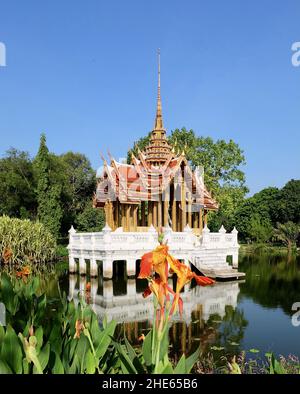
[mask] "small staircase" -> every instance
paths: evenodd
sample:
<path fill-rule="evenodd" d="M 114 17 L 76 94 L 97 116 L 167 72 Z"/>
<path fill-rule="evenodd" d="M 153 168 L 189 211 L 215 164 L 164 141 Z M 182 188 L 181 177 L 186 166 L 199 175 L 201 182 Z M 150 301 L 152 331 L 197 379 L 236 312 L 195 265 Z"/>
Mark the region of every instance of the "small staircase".
<path fill-rule="evenodd" d="M 226 256 L 224 254 L 219 256 L 215 254 L 211 256 L 208 255 L 207 254 L 203 260 L 200 256 L 194 256 L 191 261 L 194 266 L 202 273 L 206 276 L 210 277 L 210 278 L 223 280 L 228 279 L 240 279 L 245 277 L 245 273 L 240 272 L 236 269 L 231 266 L 226 260 Z"/>

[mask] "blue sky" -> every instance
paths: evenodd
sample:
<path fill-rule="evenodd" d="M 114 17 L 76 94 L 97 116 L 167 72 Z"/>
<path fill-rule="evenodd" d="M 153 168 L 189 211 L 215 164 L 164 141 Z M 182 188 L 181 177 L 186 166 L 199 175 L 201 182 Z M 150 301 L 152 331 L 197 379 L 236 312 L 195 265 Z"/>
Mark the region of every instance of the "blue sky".
<path fill-rule="evenodd" d="M 275 1 L 267 0 L 242 1 L 238 0 L 182 1 L 175 0 L 153 1 L 134 0 L 86 1 L 64 0 L 32 1 L 1 0 L 0 9 L 0 41 L 7 46 L 7 66 L 0 69 L 0 156 L 11 146 L 36 154 L 40 132 L 46 132 L 49 149 L 59 154 L 70 150 L 86 153 L 95 169 L 101 164 L 100 151 L 106 153 L 108 148 L 116 158 L 123 157 L 134 141 L 152 129 L 154 120 L 157 76 L 157 47 L 161 48 L 162 95 L 164 122 L 169 132 L 178 127 L 193 128 L 199 135 L 235 140 L 243 148 L 247 161 L 245 170 L 251 194 L 267 186 L 282 186 L 291 178 L 300 178 L 300 68 L 293 67 L 291 61 L 293 42 L 300 41 L 300 2 L 296 0 Z"/>

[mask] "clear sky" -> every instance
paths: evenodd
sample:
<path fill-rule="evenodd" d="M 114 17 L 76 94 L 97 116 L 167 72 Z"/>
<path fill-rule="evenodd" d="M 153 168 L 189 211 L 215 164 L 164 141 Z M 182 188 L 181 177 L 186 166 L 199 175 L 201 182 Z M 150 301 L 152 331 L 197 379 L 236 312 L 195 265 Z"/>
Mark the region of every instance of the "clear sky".
<path fill-rule="evenodd" d="M 163 111 L 165 125 L 168 131 L 178 127 L 193 128 L 198 135 L 235 140 L 243 148 L 247 161 L 245 170 L 251 194 L 267 186 L 282 186 L 291 178 L 300 179 L 300 68 L 293 67 L 291 61 L 293 43 L 300 40 L 300 0 L 206 0 L 150 0 L 96 0 L 32 1 L 0 0 L 0 42 L 5 43 L 7 54 L 7 66 L 0 69 L 0 156 L 11 146 L 36 154 L 40 132 L 46 132 L 49 149 L 57 154 L 71 150 L 86 153 L 95 169 L 101 164 L 100 151 L 104 153 L 109 149 L 116 158 L 123 157 L 134 141 L 152 129 L 154 120 L 157 76 L 157 48 L 161 47 L 161 68 Z"/>

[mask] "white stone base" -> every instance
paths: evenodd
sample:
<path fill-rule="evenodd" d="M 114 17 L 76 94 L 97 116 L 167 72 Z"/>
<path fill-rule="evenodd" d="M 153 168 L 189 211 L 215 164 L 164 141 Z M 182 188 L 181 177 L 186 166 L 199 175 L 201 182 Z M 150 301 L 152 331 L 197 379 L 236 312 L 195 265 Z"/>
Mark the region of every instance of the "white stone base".
<path fill-rule="evenodd" d="M 109 279 L 113 278 L 113 261 L 126 261 L 126 266 L 127 276 L 131 277 L 136 275 L 136 261 L 141 259 L 142 255 L 152 250 L 158 245 L 156 229 L 151 226 L 147 232 L 123 232 L 122 228 L 113 231 L 106 225 L 101 233 L 77 233 L 73 227 L 69 232 L 69 269 L 70 273 L 77 272 L 78 268 L 81 275 L 87 275 L 87 261 L 90 261 L 90 275 L 95 278 L 98 274 L 98 264 L 102 262 L 102 270 L 104 278 Z M 209 229 L 205 227 L 201 236 L 199 237 L 194 234 L 188 224 L 183 232 L 173 232 L 170 227 L 164 229 L 165 239 L 170 249 L 170 253 L 187 264 L 192 263 L 196 268 L 209 276 L 217 277 L 223 275 L 230 277 L 231 272 L 235 273 L 232 276 L 233 278 L 237 271 L 232 268 L 238 268 L 238 254 L 239 246 L 237 238 L 237 231 L 234 229 L 231 233 L 227 233 L 223 226 L 217 233 L 211 233 Z M 233 267 L 229 266 L 226 260 L 228 256 L 232 256 Z M 76 265 L 76 259 L 80 261 Z"/>

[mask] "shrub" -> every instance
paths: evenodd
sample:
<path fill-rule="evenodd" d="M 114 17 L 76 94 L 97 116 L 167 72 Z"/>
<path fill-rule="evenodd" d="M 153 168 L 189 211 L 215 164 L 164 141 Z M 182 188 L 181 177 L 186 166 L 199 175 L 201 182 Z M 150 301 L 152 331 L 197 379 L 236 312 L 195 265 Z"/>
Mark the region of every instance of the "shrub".
<path fill-rule="evenodd" d="M 6 216 L 2 216 L 0 219 L 0 262 L 7 263 L 15 263 L 28 262 L 37 263 L 51 261 L 55 258 L 56 250 L 56 242 L 54 237 L 45 227 L 42 223 L 37 222 L 33 222 L 29 220 L 23 220 Z"/>

